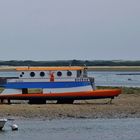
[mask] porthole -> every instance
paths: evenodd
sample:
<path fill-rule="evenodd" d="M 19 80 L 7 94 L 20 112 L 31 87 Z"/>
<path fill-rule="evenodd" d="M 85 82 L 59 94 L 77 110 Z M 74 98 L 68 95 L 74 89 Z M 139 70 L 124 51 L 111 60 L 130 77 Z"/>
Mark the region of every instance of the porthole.
<path fill-rule="evenodd" d="M 24 75 L 24 72 L 22 72 L 22 75 Z"/>
<path fill-rule="evenodd" d="M 22 74 L 19 76 L 22 77 Z"/>
<path fill-rule="evenodd" d="M 45 72 L 40 72 L 40 76 L 43 77 L 45 76 Z"/>
<path fill-rule="evenodd" d="M 62 72 L 60 71 L 58 71 L 57 73 L 57 77 L 58 75 L 59 77 L 62 76 Z"/>
<path fill-rule="evenodd" d="M 67 71 L 67 76 L 72 76 L 72 72 L 71 71 Z"/>
<path fill-rule="evenodd" d="M 35 75 L 35 72 L 31 72 L 30 75 L 32 77 L 36 76 Z"/>

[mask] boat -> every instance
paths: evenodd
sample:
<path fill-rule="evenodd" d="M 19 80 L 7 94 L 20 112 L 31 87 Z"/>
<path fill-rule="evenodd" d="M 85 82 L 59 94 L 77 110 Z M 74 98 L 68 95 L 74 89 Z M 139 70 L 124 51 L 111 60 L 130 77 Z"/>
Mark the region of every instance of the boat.
<path fill-rule="evenodd" d="M 4 126 L 7 121 L 7 119 L 0 119 L 0 130 L 2 130 Z"/>
<path fill-rule="evenodd" d="M 65 67 L 16 67 L 12 69 L 4 69 L 0 70 L 0 75 L 4 75 L 0 77 L 0 87 L 4 88 L 5 89 L 1 92 L 0 97 L 1 102 L 6 99 L 10 102 L 10 100 L 29 100 L 29 103 L 46 103 L 46 100 L 57 100 L 57 103 L 73 103 L 75 99 L 76 100 L 97 99 L 109 98 L 112 99 L 120 94 L 121 94 L 121 89 L 96 89 L 94 77 L 88 77 L 87 69 L 86 67 L 74 66 L 69 66 Z"/>

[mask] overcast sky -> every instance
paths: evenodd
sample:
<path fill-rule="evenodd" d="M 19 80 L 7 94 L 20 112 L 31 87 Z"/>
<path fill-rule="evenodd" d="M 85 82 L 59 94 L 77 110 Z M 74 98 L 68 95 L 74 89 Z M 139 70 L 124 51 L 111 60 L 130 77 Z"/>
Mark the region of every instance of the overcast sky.
<path fill-rule="evenodd" d="M 0 0 L 0 60 L 66 60 L 70 59 L 91 60 L 140 60 L 140 0 Z"/>

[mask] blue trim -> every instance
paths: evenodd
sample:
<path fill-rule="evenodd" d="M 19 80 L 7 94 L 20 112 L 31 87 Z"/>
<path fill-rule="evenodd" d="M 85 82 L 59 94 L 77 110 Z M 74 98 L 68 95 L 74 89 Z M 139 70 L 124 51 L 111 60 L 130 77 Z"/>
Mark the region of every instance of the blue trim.
<path fill-rule="evenodd" d="M 2 85 L 1 86 L 5 88 L 19 89 L 26 88 L 67 88 L 78 87 L 91 85 L 89 81 L 84 81 L 78 82 L 72 81 L 74 82 L 20 82 L 16 83 L 18 82 L 9 83 Z"/>

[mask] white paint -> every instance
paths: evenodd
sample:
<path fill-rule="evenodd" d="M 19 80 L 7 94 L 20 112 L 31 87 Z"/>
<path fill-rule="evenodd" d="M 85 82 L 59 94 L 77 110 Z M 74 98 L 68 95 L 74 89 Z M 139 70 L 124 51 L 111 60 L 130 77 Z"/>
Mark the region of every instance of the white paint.
<path fill-rule="evenodd" d="M 76 77 L 76 75 L 77 71 L 70 71 L 72 72 L 72 76 L 67 76 L 67 71 L 60 71 L 62 72 L 62 76 L 57 76 L 57 72 L 60 72 L 58 71 L 37 71 L 33 70 L 35 71 L 22 71 L 18 72 L 18 75 L 20 79 L 29 78 L 34 79 L 38 78 L 37 79 L 39 78 L 44 79 L 48 78 L 49 80 L 50 76 L 50 72 L 53 72 L 54 73 L 54 77 L 57 79 L 62 79 L 60 78 L 64 79 L 62 78 L 67 78 L 67 79 Z M 30 76 L 30 73 L 33 72 L 35 73 L 35 76 L 33 77 Z M 41 72 L 44 72 L 45 74 L 43 77 L 41 76 L 40 75 Z"/>
<path fill-rule="evenodd" d="M 43 93 L 59 93 L 72 92 L 78 92 L 89 91 L 93 91 L 92 87 L 90 86 L 92 85 L 88 85 L 88 86 L 79 87 L 67 88 L 48 88 L 50 89 L 46 88 L 48 89 L 43 89 Z"/>

